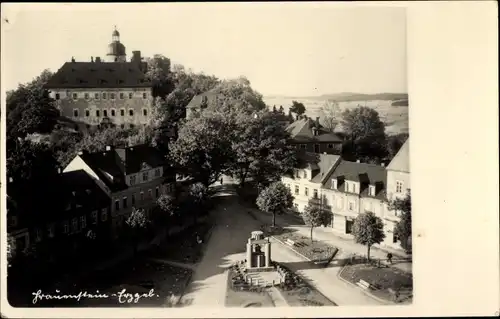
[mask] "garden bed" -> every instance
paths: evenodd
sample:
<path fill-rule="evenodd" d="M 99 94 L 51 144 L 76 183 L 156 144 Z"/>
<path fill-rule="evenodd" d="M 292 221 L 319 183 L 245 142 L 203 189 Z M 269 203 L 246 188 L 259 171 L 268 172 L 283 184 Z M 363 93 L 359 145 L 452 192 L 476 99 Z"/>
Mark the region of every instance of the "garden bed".
<path fill-rule="evenodd" d="M 379 267 L 369 264 L 359 264 L 355 265 L 346 265 L 340 274 L 340 277 L 356 285 L 361 279 L 370 284 L 369 292 L 379 298 L 389 301 L 411 303 L 413 294 L 413 279 L 412 274 L 404 272 L 394 267 Z M 394 291 L 399 291 L 399 297 L 395 298 Z"/>
<path fill-rule="evenodd" d="M 314 306 L 336 306 L 336 304 L 327 298 L 313 287 L 306 282 L 299 276 L 295 274 L 287 268 L 281 265 L 280 266 L 286 274 L 287 278 L 285 282 L 276 286 L 279 291 L 288 304 L 293 307 Z"/>
<path fill-rule="evenodd" d="M 225 307 L 275 307 L 271 297 L 265 288 L 255 287 L 251 287 L 248 285 L 240 284 L 232 285 L 233 279 L 236 279 L 239 275 L 234 269 L 230 267 L 228 276 L 226 293 L 225 298 Z"/>
<path fill-rule="evenodd" d="M 338 248 L 332 246 L 320 241 L 313 241 L 312 243 L 310 239 L 295 232 L 287 231 L 289 232 L 276 230 L 272 236 L 286 245 L 287 240 L 293 241 L 295 243 L 293 247 L 289 246 L 305 257 L 312 261 L 316 263 L 325 263 L 327 264 L 334 258 L 338 251 Z"/>
<path fill-rule="evenodd" d="M 204 222 L 189 227 L 177 234 L 169 236 L 164 241 L 158 248 L 151 251 L 149 255 L 155 258 L 161 258 L 179 262 L 195 264 L 202 258 L 204 244 L 209 240 L 212 224 L 208 222 Z M 203 242 L 201 244 L 197 242 L 197 238 L 197 234 Z"/>

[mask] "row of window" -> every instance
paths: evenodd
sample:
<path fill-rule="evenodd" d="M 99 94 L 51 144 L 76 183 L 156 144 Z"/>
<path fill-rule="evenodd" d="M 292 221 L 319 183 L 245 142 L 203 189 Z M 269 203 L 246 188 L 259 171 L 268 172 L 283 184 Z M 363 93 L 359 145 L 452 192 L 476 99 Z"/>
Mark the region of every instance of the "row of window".
<path fill-rule="evenodd" d="M 129 178 L 129 184 L 132 185 L 136 184 L 137 182 L 137 175 L 131 175 Z M 149 179 L 149 171 L 147 171 L 142 173 L 142 182 L 147 182 Z M 161 172 L 160 168 L 158 168 L 154 170 L 154 177 L 160 177 L 161 173 Z"/>
<path fill-rule="evenodd" d="M 75 117 L 79 117 L 79 110 L 74 108 L 73 112 L 73 116 Z M 100 108 L 95 110 L 95 114 L 96 118 L 101 116 L 101 112 Z M 116 115 L 116 110 L 114 109 L 110 109 L 110 113 L 111 117 L 115 117 Z M 104 109 L 102 111 L 102 116 L 104 117 L 108 117 L 108 110 Z M 142 109 L 142 115 L 144 116 L 148 116 L 148 110 L 146 109 Z M 129 109 L 128 115 L 130 116 L 134 116 L 134 111 L 133 109 Z M 125 109 L 123 108 L 121 109 L 120 110 L 120 116 L 125 116 Z M 85 112 L 85 117 L 89 117 L 90 115 L 90 110 L 86 109 Z"/>
<path fill-rule="evenodd" d="M 319 153 L 320 151 L 320 144 L 314 144 L 314 151 L 315 153 Z M 334 144 L 330 143 L 328 145 L 327 143 L 327 148 L 331 150 L 332 149 L 334 149 Z M 301 149 L 307 149 L 307 144 L 299 144 Z"/>
<path fill-rule="evenodd" d="M 115 211 L 118 211 L 123 208 L 124 209 L 128 208 L 129 203 L 127 195 L 122 198 L 122 203 L 120 206 L 120 201 L 119 199 L 115 199 Z M 131 197 L 131 206 L 137 205 L 136 204 L 136 194 L 132 194 Z M 160 191 L 159 187 L 155 187 L 155 198 L 158 198 L 160 195 Z M 142 191 L 138 194 L 140 195 L 139 199 L 141 202 L 145 200 L 145 196 L 143 191 Z M 149 188 L 148 193 L 148 199 L 152 199 L 153 197 L 153 190 Z M 170 184 L 166 187 L 169 188 Z M 168 193 L 168 188 L 167 191 Z"/>
<path fill-rule="evenodd" d="M 108 99 L 108 93 L 104 92 L 100 93 L 95 93 L 93 94 L 93 98 L 94 100 L 98 100 L 100 99 L 104 100 Z M 131 93 L 126 94 L 122 92 L 121 91 L 118 95 L 120 100 L 126 99 L 127 96 L 128 98 L 129 99 L 133 99 L 134 95 Z M 91 99 L 91 94 L 89 93 L 83 93 L 83 97 L 86 101 Z M 73 92 L 71 96 L 73 100 L 77 100 L 79 97 L 79 93 Z M 111 100 L 115 100 L 116 98 L 116 94 L 114 93 L 109 93 L 109 99 Z M 56 93 L 54 98 L 59 101 L 61 97 L 60 93 Z M 146 93 L 142 93 L 142 97 L 143 99 L 147 99 L 148 98 L 148 94 Z M 80 95 L 81 97 L 81 92 Z"/>
<path fill-rule="evenodd" d="M 87 226 L 87 219 L 85 215 L 78 217 L 76 217 L 71 220 L 71 228 L 69 221 L 65 221 L 62 223 L 63 229 L 63 233 L 66 234 L 76 233 L 86 228 Z M 55 224 L 53 223 L 47 226 L 47 235 L 50 239 L 55 236 Z M 91 215 L 91 224 L 98 224 L 98 211 L 93 211 Z M 42 240 L 42 230 L 38 228 L 35 231 L 35 240 L 38 242 Z M 104 222 L 107 220 L 107 208 L 103 208 L 101 214 L 101 221 Z"/>

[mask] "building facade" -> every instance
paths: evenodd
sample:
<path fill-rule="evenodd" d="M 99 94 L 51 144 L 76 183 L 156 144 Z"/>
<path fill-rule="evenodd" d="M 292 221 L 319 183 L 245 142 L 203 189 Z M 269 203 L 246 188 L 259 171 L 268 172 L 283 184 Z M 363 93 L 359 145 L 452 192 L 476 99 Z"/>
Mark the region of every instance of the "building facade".
<path fill-rule="evenodd" d="M 298 151 L 320 154 L 327 153 L 325 154 L 341 155 L 342 151 L 342 139 L 335 133 L 327 131 L 319 122 L 319 117 L 313 120 L 305 116 L 299 118 L 288 126 L 287 130 L 290 134 L 290 139 L 289 143 L 295 146 Z"/>
<path fill-rule="evenodd" d="M 125 226 L 125 222 L 134 208 L 143 209 L 149 214 L 156 205 L 157 199 L 163 194 L 172 194 L 175 189 L 175 177 L 162 155 L 154 148 L 148 145 L 137 145 L 132 147 L 120 148 L 107 147 L 106 151 L 93 153 L 81 152 L 63 170 L 67 172 L 78 170 L 84 170 L 111 199 L 110 213 L 113 238 L 117 238 Z"/>
<path fill-rule="evenodd" d="M 104 125 L 116 125 L 124 128 L 147 124 L 150 118 L 153 101 L 151 81 L 146 77 L 147 63 L 143 61 L 140 51 L 133 51 L 131 60 L 127 63 L 125 47 L 120 41 L 120 34 L 116 29 L 112 35 L 112 43 L 109 44 L 106 59 L 102 60 L 98 57 L 91 57 L 91 62 L 77 62 L 72 58 L 71 62 L 66 62 L 54 75 L 45 86 L 49 91 L 61 115 L 87 127 Z"/>
<path fill-rule="evenodd" d="M 384 225 L 385 239 L 380 245 L 396 249 L 401 249 L 399 238 L 394 234 L 394 229 L 400 218 L 399 212 L 388 209 L 388 191 L 393 187 L 398 189 L 398 195 L 405 196 L 405 192 L 399 192 L 402 183 L 409 183 L 409 169 L 406 174 L 400 170 L 404 165 L 398 163 L 407 160 L 404 155 L 408 150 L 407 142 L 389 165 L 392 169 L 377 165 L 343 160 L 340 156 L 325 154 L 314 155 L 310 153 L 306 155 L 302 165 L 295 170 L 293 175 L 282 176 L 282 182 L 290 189 L 294 199 L 294 206 L 297 211 L 302 212 L 307 205 L 320 205 L 322 209 L 329 211 L 332 215 L 331 222 L 327 227 L 334 233 L 346 237 L 352 238 L 352 228 L 356 217 L 361 213 L 372 212 L 383 220 Z"/>

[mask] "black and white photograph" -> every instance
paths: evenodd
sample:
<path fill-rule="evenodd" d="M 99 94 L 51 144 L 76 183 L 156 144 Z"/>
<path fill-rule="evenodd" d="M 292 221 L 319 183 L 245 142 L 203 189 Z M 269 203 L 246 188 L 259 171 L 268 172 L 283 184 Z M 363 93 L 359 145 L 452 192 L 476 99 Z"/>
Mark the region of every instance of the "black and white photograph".
<path fill-rule="evenodd" d="M 405 6 L 334 5 L 327 3 L 208 3 L 50 4 L 33 7 L 23 4 L 2 5 L 2 67 L 2 120 L 5 124 L 2 194 L 6 212 L 2 232 L 6 232 L 6 299 L 13 308 L 161 308 L 196 309 L 213 308 L 290 308 L 296 308 L 362 306 L 412 307 L 415 283 L 424 279 L 421 272 L 413 277 L 415 229 L 412 225 L 413 128 L 410 122 L 414 105 L 408 79 L 408 18 Z"/>

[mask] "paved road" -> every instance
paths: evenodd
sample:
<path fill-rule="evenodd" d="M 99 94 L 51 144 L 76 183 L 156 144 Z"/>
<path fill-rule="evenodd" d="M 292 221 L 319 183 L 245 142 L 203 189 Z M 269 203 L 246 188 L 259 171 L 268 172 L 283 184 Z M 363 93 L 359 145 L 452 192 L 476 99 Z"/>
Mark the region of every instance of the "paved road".
<path fill-rule="evenodd" d="M 206 248 L 204 256 L 198 265 L 191 283 L 187 288 L 186 293 L 181 300 L 183 305 L 197 307 L 224 307 L 225 295 L 227 282 L 224 270 L 235 261 L 244 259 L 245 246 L 251 231 L 259 229 L 260 222 L 253 219 L 239 203 L 235 196 L 228 196 L 213 213 L 216 224 Z M 358 289 L 336 278 L 339 268 L 317 268 L 305 261 L 286 246 L 276 242 L 272 244 L 271 255 L 273 260 L 286 263 L 289 268 L 296 271 L 312 283 L 324 295 L 338 305 L 381 305 L 378 301 L 364 294 Z"/>

